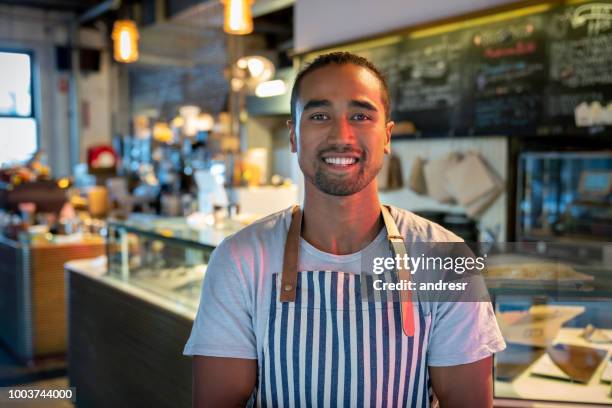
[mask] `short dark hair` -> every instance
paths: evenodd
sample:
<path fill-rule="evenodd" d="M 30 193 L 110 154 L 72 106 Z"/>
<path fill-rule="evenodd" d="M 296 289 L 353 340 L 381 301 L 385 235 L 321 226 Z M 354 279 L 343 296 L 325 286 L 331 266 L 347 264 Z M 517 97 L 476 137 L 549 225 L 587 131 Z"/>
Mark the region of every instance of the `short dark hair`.
<path fill-rule="evenodd" d="M 390 116 L 390 107 L 388 86 L 384 75 L 376 68 L 374 64 L 365 58 L 349 52 L 333 52 L 318 56 L 315 60 L 300 70 L 296 77 L 292 88 L 291 97 L 291 120 L 296 121 L 296 107 L 300 92 L 300 86 L 303 79 L 309 74 L 316 70 L 332 64 L 341 65 L 353 64 L 367 69 L 376 76 L 380 83 L 382 100 L 384 108 L 386 121 Z"/>

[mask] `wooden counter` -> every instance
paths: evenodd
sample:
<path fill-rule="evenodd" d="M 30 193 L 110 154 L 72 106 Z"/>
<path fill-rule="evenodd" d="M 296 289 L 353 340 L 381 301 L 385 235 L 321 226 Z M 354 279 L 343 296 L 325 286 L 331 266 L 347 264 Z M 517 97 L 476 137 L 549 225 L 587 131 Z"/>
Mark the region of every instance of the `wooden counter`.
<path fill-rule="evenodd" d="M 77 405 L 91 407 L 137 406 L 172 407 L 191 407 L 192 359 L 182 355 L 183 348 L 189 336 L 195 315 L 194 310 L 128 283 L 107 275 L 106 262 L 84 260 L 67 263 L 69 332 L 68 373 L 70 385 L 77 388 Z"/>
<path fill-rule="evenodd" d="M 23 363 L 32 363 L 35 358 L 52 355 L 65 354 L 67 345 L 67 328 L 64 274 L 64 264 L 70 260 L 95 257 L 104 254 L 104 240 L 99 237 L 90 237 L 71 243 L 32 243 L 15 241 L 0 237 L 0 338 Z"/>

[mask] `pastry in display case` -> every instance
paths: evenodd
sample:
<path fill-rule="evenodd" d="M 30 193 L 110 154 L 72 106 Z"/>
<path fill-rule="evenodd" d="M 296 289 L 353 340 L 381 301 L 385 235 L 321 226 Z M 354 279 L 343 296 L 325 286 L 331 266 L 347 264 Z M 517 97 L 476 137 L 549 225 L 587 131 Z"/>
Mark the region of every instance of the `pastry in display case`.
<path fill-rule="evenodd" d="M 484 273 L 494 303 L 497 320 L 507 345 L 506 350 L 495 355 L 494 374 L 494 396 L 505 403 L 552 404 L 566 403 L 610 406 L 612 402 L 610 377 L 612 352 L 612 270 L 609 260 L 610 244 L 590 242 L 588 251 L 583 251 L 574 244 L 515 243 L 510 252 L 489 255 L 490 264 Z"/>
<path fill-rule="evenodd" d="M 226 236 L 235 231 L 230 225 L 222 229 L 209 228 L 196 230 L 188 226 L 183 218 L 164 218 L 145 215 L 141 215 L 126 221 L 111 221 L 108 225 L 107 256 L 110 276 L 165 298 L 197 310 L 201 288 L 210 255 L 214 249 Z"/>

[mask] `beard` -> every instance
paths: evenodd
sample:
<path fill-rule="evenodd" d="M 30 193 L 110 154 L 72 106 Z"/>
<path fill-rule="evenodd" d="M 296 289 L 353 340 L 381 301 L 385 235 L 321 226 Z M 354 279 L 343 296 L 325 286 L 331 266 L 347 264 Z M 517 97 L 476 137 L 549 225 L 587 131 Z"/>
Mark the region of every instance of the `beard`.
<path fill-rule="evenodd" d="M 327 170 L 319 157 L 314 164 L 314 174 L 304 176 L 323 193 L 335 196 L 348 196 L 358 193 L 371 183 L 382 167 L 382 162 L 378 165 L 371 163 L 368 154 L 364 152 L 360 156 L 359 161 L 353 166 L 358 166 L 358 169 L 350 174 L 342 176 L 333 173 Z"/>

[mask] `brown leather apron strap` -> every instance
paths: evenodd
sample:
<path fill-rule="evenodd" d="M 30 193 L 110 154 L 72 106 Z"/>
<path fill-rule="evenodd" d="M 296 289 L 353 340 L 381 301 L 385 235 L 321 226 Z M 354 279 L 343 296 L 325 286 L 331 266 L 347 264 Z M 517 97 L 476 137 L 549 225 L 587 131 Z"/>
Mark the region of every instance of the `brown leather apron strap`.
<path fill-rule="evenodd" d="M 280 302 L 294 302 L 296 295 L 298 267 L 299 251 L 302 221 L 302 212 L 299 206 L 295 205 L 292 210 L 292 218 L 285 245 L 283 261 L 283 267 L 281 279 L 280 297 Z M 385 206 L 381 206 L 382 214 L 388 237 L 391 250 L 395 256 L 399 255 L 402 259 L 407 254 L 404 243 L 403 235 L 401 236 L 393 219 L 389 211 Z M 410 291 L 405 290 L 401 292 L 401 310 L 402 326 L 404 334 L 410 337 L 414 335 L 414 314 L 412 308 L 412 296 Z M 410 281 L 410 270 L 403 268 L 402 262 L 398 271 L 398 276 L 401 281 Z"/>
<path fill-rule="evenodd" d="M 289 230 L 287 235 L 284 252 L 282 278 L 281 276 L 280 302 L 294 302 L 296 295 L 299 250 L 300 242 L 302 218 L 302 212 L 299 206 L 295 205 L 292 210 L 292 218 Z"/>
<path fill-rule="evenodd" d="M 394 256 L 399 256 L 402 260 L 407 254 L 403 236 L 400 233 L 387 207 L 383 205 L 381 209 L 388 236 L 390 248 Z M 400 293 L 402 328 L 405 335 L 411 337 L 414 335 L 414 315 L 412 305 L 412 294 L 410 290 L 402 290 Z M 399 262 L 398 275 L 399 282 L 406 282 L 410 281 L 411 277 L 410 271 L 404 267 L 404 262 Z"/>

